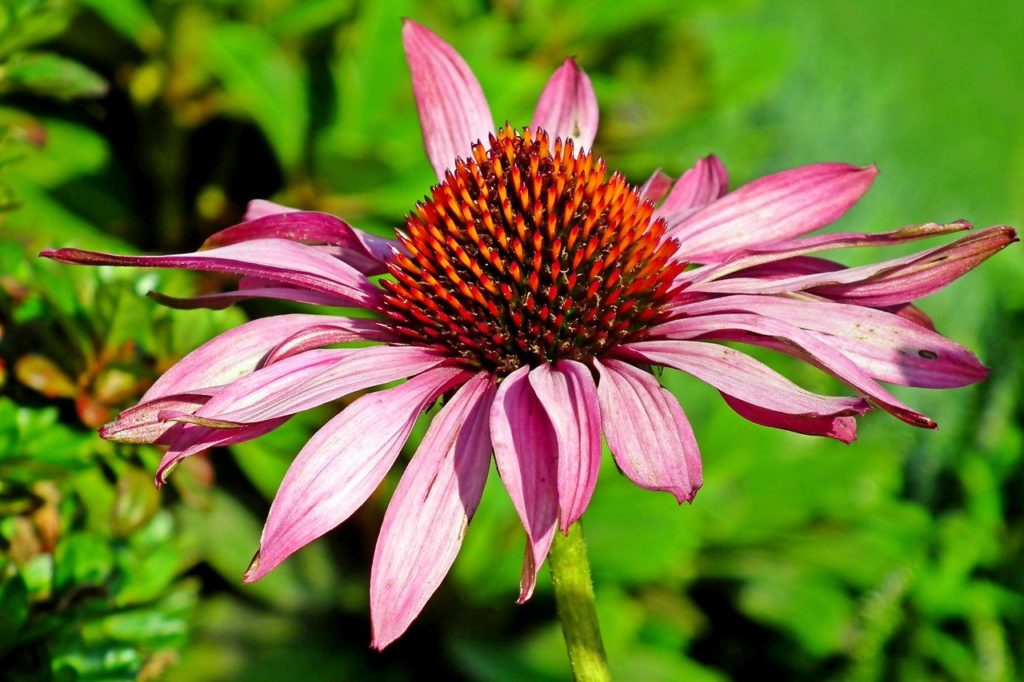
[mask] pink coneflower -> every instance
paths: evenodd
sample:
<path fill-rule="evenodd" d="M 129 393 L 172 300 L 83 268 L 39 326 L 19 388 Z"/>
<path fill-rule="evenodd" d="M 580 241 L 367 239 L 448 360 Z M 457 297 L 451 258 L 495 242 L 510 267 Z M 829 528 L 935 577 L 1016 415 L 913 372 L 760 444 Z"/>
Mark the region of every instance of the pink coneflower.
<path fill-rule="evenodd" d="M 273 502 L 259 548 L 244 580 L 259 580 L 293 552 L 342 523 L 372 494 L 394 463 L 420 413 L 445 398 L 389 503 L 376 548 L 370 588 L 374 646 L 384 648 L 407 628 L 451 567 L 483 489 L 491 454 L 528 537 L 518 599 L 527 600 L 556 533 L 567 530 L 586 510 L 598 477 L 602 432 L 621 472 L 640 487 L 690 501 L 702 483 L 697 441 L 682 409 L 649 369 L 651 365 L 677 368 L 717 388 L 733 411 L 758 424 L 850 442 L 855 438 L 855 418 L 876 406 L 915 426 L 934 427 L 933 421 L 895 398 L 879 382 L 934 388 L 964 386 L 985 379 L 986 370 L 969 350 L 941 336 L 911 302 L 941 288 L 1017 239 L 1011 227 L 984 229 L 939 247 L 868 266 L 848 268 L 817 254 L 836 248 L 895 244 L 970 229 L 968 222 L 920 225 L 882 234 L 805 235 L 838 219 L 868 190 L 877 170 L 830 162 L 777 173 L 728 192 L 725 169 L 709 156 L 675 181 L 657 172 L 641 188 L 633 187 L 589 151 L 597 130 L 597 105 L 589 78 L 569 59 L 550 78 L 527 129 L 496 128 L 476 77 L 452 48 L 424 27 L 406 21 L 403 34 L 427 151 L 440 181 L 408 217 L 394 242 L 362 233 L 337 217 L 253 201 L 244 222 L 212 236 L 197 254 L 139 257 L 60 249 L 42 254 L 62 262 L 207 270 L 241 275 L 238 291 L 181 300 L 158 297 L 171 305 L 221 307 L 253 296 L 365 309 L 372 318 L 292 314 L 251 321 L 208 342 L 168 370 L 140 401 L 100 432 L 107 438 L 168 446 L 156 478 L 193 453 L 262 436 L 298 412 L 398 379 L 405 383 L 358 397 L 314 435 L 293 461 Z M 798 357 L 840 379 L 858 394 L 838 397 L 811 393 L 723 341 L 763 346 Z M 357 348 L 326 348 L 355 341 L 381 343 Z"/>

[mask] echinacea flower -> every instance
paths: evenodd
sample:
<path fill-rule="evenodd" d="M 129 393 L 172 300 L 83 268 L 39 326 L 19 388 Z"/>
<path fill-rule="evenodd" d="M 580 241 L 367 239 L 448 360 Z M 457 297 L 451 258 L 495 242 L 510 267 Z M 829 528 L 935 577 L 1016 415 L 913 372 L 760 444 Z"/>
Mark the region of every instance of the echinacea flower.
<path fill-rule="evenodd" d="M 983 229 L 941 246 L 868 266 L 847 267 L 819 255 L 827 250 L 901 243 L 971 229 L 969 223 L 925 224 L 880 234 L 807 234 L 837 220 L 868 190 L 876 169 L 828 162 L 777 173 L 728 192 L 724 165 L 710 155 L 675 181 L 657 171 L 642 187 L 633 187 L 591 153 L 599 109 L 588 77 L 571 59 L 554 72 L 526 129 L 496 128 L 480 86 L 462 58 L 435 34 L 409 20 L 402 31 L 427 152 L 439 180 L 392 241 L 362 233 L 338 217 L 253 201 L 243 223 L 214 234 L 196 254 L 125 257 L 64 248 L 42 254 L 62 262 L 207 270 L 240 275 L 238 290 L 188 299 L 157 298 L 173 306 L 218 307 L 256 297 L 365 309 L 371 318 L 349 318 L 332 313 L 280 315 L 248 322 L 207 342 L 167 371 L 140 401 L 101 431 L 104 438 L 166 445 L 158 482 L 182 459 L 206 449 L 257 438 L 301 411 L 396 380 L 406 382 L 359 397 L 318 431 L 295 457 L 273 502 L 247 581 L 260 579 L 295 551 L 339 525 L 367 500 L 395 462 L 419 414 L 446 396 L 388 505 L 376 548 L 370 588 L 374 646 L 382 649 L 405 630 L 449 571 L 480 497 L 493 453 L 500 476 L 527 533 L 519 600 L 528 599 L 556 532 L 568 530 L 586 510 L 599 474 L 602 433 L 621 472 L 640 487 L 691 500 L 701 484 L 701 461 L 693 431 L 680 405 L 649 370 L 651 364 L 679 369 L 715 387 L 738 415 L 763 425 L 851 442 L 858 417 L 876 406 L 915 426 L 934 427 L 934 421 L 898 400 L 879 382 L 933 388 L 965 386 L 985 379 L 986 369 L 969 350 L 943 337 L 912 302 L 950 283 L 1017 238 L 1010 227 Z M 800 358 L 845 382 L 857 395 L 825 397 L 806 390 L 724 341 L 762 346 Z M 339 344 L 369 341 L 378 344 L 334 349 Z"/>

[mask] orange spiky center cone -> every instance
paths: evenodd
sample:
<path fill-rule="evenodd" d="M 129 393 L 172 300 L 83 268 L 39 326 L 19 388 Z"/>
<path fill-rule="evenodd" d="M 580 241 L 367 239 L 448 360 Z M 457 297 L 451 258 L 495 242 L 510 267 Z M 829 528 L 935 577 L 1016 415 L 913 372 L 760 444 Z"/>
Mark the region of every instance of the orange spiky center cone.
<path fill-rule="evenodd" d="M 665 226 L 661 219 L 651 221 L 653 207 L 617 172 L 608 177 L 604 161 L 585 151 L 574 152 L 572 141 L 551 140 L 543 130 L 515 131 L 507 125 L 486 145 L 475 143 L 472 158 L 460 161 L 409 216 L 398 238 L 403 248 L 387 264 L 394 280 L 383 280 L 386 293 L 382 312 L 391 319 L 399 336 L 409 343 L 436 348 L 472 367 L 505 375 L 520 367 L 567 359 L 585 362 L 615 345 L 637 338 L 645 329 L 663 320 L 674 277 L 686 267 L 672 259 L 677 244 L 664 238 Z"/>

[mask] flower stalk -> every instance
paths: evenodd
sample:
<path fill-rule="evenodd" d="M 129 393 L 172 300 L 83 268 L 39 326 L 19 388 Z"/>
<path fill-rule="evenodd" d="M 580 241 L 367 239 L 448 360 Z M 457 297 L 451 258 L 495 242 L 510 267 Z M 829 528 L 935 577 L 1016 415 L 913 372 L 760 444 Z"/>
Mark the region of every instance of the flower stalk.
<path fill-rule="evenodd" d="M 567 534 L 556 533 L 548 560 L 551 572 L 557 611 L 566 645 L 575 682 L 605 682 L 611 679 L 596 612 L 594 595 L 584 537 L 580 523 L 574 523 Z"/>

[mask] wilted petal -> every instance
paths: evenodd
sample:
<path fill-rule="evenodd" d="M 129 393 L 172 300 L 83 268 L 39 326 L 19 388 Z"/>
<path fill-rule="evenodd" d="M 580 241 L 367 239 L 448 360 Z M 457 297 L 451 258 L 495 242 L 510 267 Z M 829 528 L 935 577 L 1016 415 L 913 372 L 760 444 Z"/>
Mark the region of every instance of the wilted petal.
<path fill-rule="evenodd" d="M 662 205 L 655 212 L 654 217 L 665 217 L 670 232 L 676 223 L 669 217 L 683 211 L 689 212 L 702 208 L 716 201 L 726 194 L 728 187 L 728 174 L 722 162 L 713 154 L 699 160 L 694 167 L 686 171 L 675 184 Z"/>
<path fill-rule="evenodd" d="M 490 414 L 490 429 L 498 471 L 524 526 L 527 536 L 527 544 L 521 576 L 519 602 L 525 602 L 532 594 L 538 572 L 551 546 L 558 518 L 557 453 L 557 438 L 543 407 L 533 391 L 528 377 L 529 367 L 524 365 L 504 378 L 498 390 Z"/>
<path fill-rule="evenodd" d="M 753 404 L 786 414 L 843 416 L 862 413 L 869 408 L 862 398 L 822 396 L 806 391 L 757 360 L 734 349 L 712 343 L 672 340 L 638 342 L 622 345 L 616 352 L 623 357 L 675 368 L 692 375 L 723 392 Z"/>
<path fill-rule="evenodd" d="M 412 83 L 420 118 L 426 151 L 439 179 L 443 180 L 446 171 L 454 166 L 456 158 L 469 156 L 473 143 L 480 141 L 486 142 L 493 129 L 493 120 L 485 97 L 477 80 L 468 66 L 453 48 L 433 32 L 407 18 L 403 27 L 403 42 L 406 56 L 412 75 Z"/>
<path fill-rule="evenodd" d="M 441 364 L 445 358 L 431 350 L 410 346 L 371 346 L 363 348 L 311 350 L 283 359 L 250 374 L 225 387 L 196 412 L 195 416 L 239 424 L 255 423 L 304 411 L 361 390 L 411 376 Z"/>
<path fill-rule="evenodd" d="M 692 338 L 726 330 L 739 330 L 786 341 L 803 350 L 813 362 L 860 392 L 898 418 L 916 426 L 935 428 L 935 422 L 922 414 L 906 406 L 878 384 L 852 360 L 835 348 L 835 344 L 791 324 L 770 318 L 748 314 L 719 314 L 686 318 L 659 325 L 653 332 L 671 338 Z M 753 402 L 757 405 L 774 408 L 764 403 Z"/>
<path fill-rule="evenodd" d="M 558 137 L 564 140 L 571 138 L 577 148 L 589 149 L 592 145 L 598 129 L 599 112 L 597 100 L 589 78 L 571 57 L 551 76 L 541 95 L 531 122 L 530 127 L 543 129 L 553 138 Z"/>
<path fill-rule="evenodd" d="M 307 329 L 327 325 L 351 332 L 352 340 L 360 338 L 374 338 L 363 333 L 379 333 L 379 327 L 368 320 L 349 320 L 321 315 L 303 314 L 288 314 L 252 320 L 215 337 L 187 355 L 163 374 L 143 396 L 139 403 L 148 402 L 160 397 L 176 394 L 193 393 L 200 389 L 225 385 L 255 370 L 270 350 L 287 339 Z"/>
<path fill-rule="evenodd" d="M 726 394 L 722 393 L 724 400 L 737 414 L 754 423 L 772 428 L 781 429 L 803 434 L 833 438 L 847 444 L 856 440 L 856 421 L 854 417 L 810 416 L 795 415 L 777 412 L 742 401 Z"/>
<path fill-rule="evenodd" d="M 989 372 L 971 351 L 920 324 L 894 314 L 871 308 L 830 302 L 785 298 L 777 296 L 748 296 L 740 295 L 720 298 L 680 307 L 678 311 L 691 315 L 742 311 L 773 318 L 812 332 L 820 339 L 848 357 L 875 379 L 908 386 L 932 388 L 947 388 L 965 386 L 984 380 Z"/>
<path fill-rule="evenodd" d="M 560 529 L 566 533 L 572 524 L 581 517 L 589 502 L 596 484 L 601 458 L 601 417 L 596 386 L 590 371 L 584 364 L 570 360 L 561 360 L 554 364 L 544 363 L 532 370 L 528 376 L 535 395 L 545 410 L 555 433 L 557 444 L 557 479 Z"/>
<path fill-rule="evenodd" d="M 487 476 L 491 449 L 489 415 L 496 387 L 493 378 L 483 371 L 468 381 L 447 403 L 434 418 L 415 455 L 404 472 L 385 514 L 375 550 L 370 587 L 373 647 L 383 649 L 405 631 L 447 574 L 461 546 L 466 529 L 478 505 Z"/>
<path fill-rule="evenodd" d="M 702 484 L 702 470 L 699 450 L 690 425 L 674 396 L 659 385 L 655 377 L 627 363 L 612 359 L 595 360 L 594 364 L 600 375 L 598 391 L 604 433 L 617 465 L 632 482 L 645 489 L 667 491 L 679 502 L 691 501 Z"/>
<path fill-rule="evenodd" d="M 331 294 L 355 306 L 374 307 L 380 299 L 379 290 L 362 274 L 350 266 L 313 248 L 284 239 L 257 239 L 194 253 L 157 256 L 125 256 L 70 249 L 46 250 L 39 255 L 62 262 L 78 264 L 168 268 L 220 272 L 246 276 L 255 276 L 265 280 Z"/>
<path fill-rule="evenodd" d="M 114 421 L 103 426 L 99 432 L 102 438 L 113 441 L 131 443 L 156 443 L 172 425 L 159 418 L 161 412 L 171 410 L 184 413 L 193 413 L 210 399 L 218 389 L 197 389 L 191 393 L 166 395 L 144 402 L 122 411 Z"/>
<path fill-rule="evenodd" d="M 245 582 L 257 581 L 298 549 L 337 526 L 357 510 L 376 488 L 394 462 L 421 411 L 447 390 L 465 382 L 470 376 L 467 371 L 451 368 L 436 368 L 414 377 L 398 387 L 362 396 L 331 420 L 312 437 L 292 462 L 273 501 L 261 539 L 259 551 L 245 574 Z"/>
<path fill-rule="evenodd" d="M 679 254 L 686 259 L 701 262 L 721 260 L 740 250 L 792 238 L 831 223 L 840 217 L 867 191 L 878 171 L 872 166 L 860 167 L 835 163 L 827 163 L 796 168 L 755 180 L 709 205 L 675 226 L 666 234 L 680 241 Z"/>

